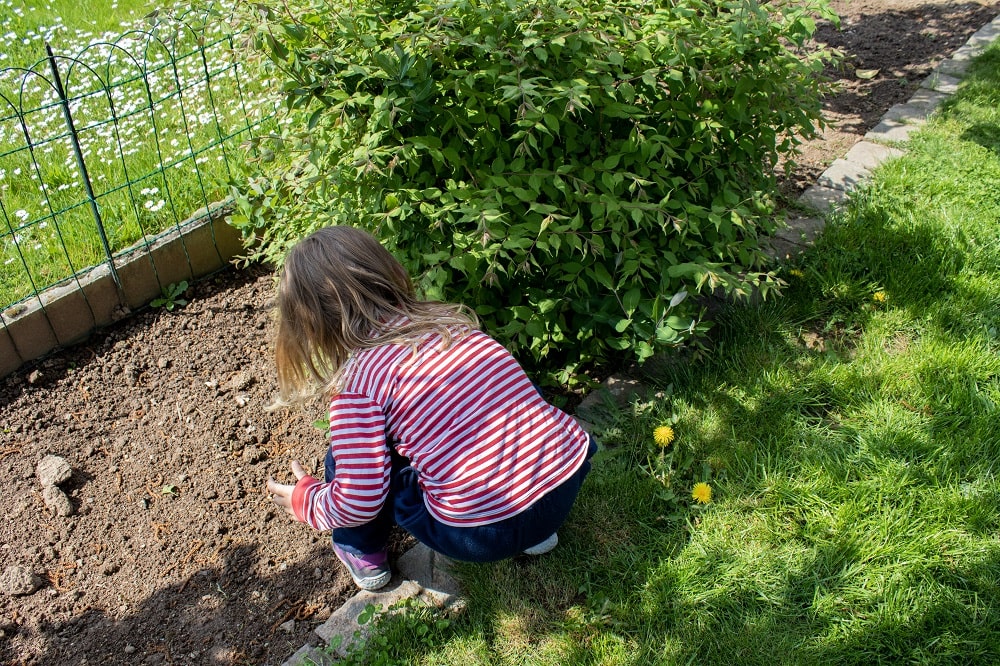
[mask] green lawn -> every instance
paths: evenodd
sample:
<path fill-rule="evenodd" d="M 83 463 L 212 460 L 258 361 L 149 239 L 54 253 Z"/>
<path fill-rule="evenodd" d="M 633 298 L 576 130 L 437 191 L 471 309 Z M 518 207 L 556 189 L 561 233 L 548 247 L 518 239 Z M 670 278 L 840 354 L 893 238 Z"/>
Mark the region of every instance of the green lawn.
<path fill-rule="evenodd" d="M 233 58 L 228 25 L 209 21 L 204 31 L 199 28 L 211 14 L 201 7 L 180 9 L 177 19 L 168 18 L 169 6 L 154 2 L 131 0 L 0 0 L 0 31 L 6 44 L 0 62 L 0 310 L 107 259 L 93 210 L 97 208 L 112 253 L 183 222 L 198 209 L 226 198 L 228 185 L 247 157 L 240 147 L 254 127 L 273 113 L 273 105 L 261 94 L 260 72 L 246 67 L 245 58 Z M 60 81 L 66 92 L 91 192 L 87 188 L 48 61 L 44 61 L 46 41 L 55 51 Z"/>
<path fill-rule="evenodd" d="M 556 551 L 535 561 L 460 567 L 469 606 L 446 626 L 431 624 L 427 613 L 382 621 L 384 636 L 373 643 L 366 664 L 541 664 L 1000 664 L 1000 270 L 1000 46 L 993 46 L 936 120 L 911 140 L 906 156 L 885 165 L 810 251 L 783 273 L 791 286 L 780 300 L 731 308 L 719 319 L 710 358 L 682 366 L 651 365 L 649 381 L 662 396 L 610 415 L 600 426 L 604 446 Z M 711 504 L 692 506 L 690 484 L 706 478 L 714 490 Z M 672 423 L 677 439 L 664 449 L 653 442 L 653 428 Z"/>

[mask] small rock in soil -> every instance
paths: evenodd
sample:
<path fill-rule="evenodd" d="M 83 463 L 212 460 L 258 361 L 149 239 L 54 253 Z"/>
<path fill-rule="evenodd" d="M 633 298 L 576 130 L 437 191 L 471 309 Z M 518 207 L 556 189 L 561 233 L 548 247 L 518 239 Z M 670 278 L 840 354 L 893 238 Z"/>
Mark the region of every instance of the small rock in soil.
<path fill-rule="evenodd" d="M 47 507 L 58 516 L 67 517 L 72 515 L 74 511 L 72 503 L 68 496 L 60 489 L 56 486 L 53 485 L 44 487 L 42 492 L 44 501 Z"/>
<path fill-rule="evenodd" d="M 293 619 L 285 622 L 281 624 L 279 628 L 289 634 L 294 633 L 295 629 L 295 620 Z"/>
<path fill-rule="evenodd" d="M 62 457 L 51 455 L 46 455 L 38 464 L 36 468 L 36 475 L 43 487 L 55 486 L 69 480 L 72 475 L 72 469 L 69 463 Z"/>
<path fill-rule="evenodd" d="M 253 375 L 248 372 L 240 372 L 231 378 L 222 388 L 225 391 L 242 391 L 249 387 L 254 381 Z"/>
<path fill-rule="evenodd" d="M 8 567 L 0 577 L 0 592 L 12 596 L 21 596 L 31 594 L 41 587 L 41 579 L 26 567 L 19 565 L 13 565 Z"/>

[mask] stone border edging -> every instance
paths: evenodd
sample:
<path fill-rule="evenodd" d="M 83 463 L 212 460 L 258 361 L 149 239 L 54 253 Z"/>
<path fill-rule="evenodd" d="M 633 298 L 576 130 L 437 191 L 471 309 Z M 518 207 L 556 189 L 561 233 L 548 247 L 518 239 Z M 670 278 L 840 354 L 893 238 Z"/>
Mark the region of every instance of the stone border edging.
<path fill-rule="evenodd" d="M 900 144 L 905 144 L 912 132 L 920 128 L 941 104 L 955 93 L 966 74 L 972 59 L 982 54 L 990 44 L 1000 39 L 1000 15 L 975 33 L 949 58 L 939 64 L 907 102 L 895 105 L 886 112 L 879 123 L 866 133 L 862 141 L 854 145 L 844 158 L 836 160 L 799 198 L 798 203 L 804 208 L 815 212 L 816 216 L 789 219 L 788 228 L 776 234 L 767 243 L 772 258 L 781 261 L 801 252 L 813 242 L 825 226 L 826 216 L 839 210 L 847 201 L 851 192 L 863 184 L 874 168 L 891 158 L 903 154 Z"/>
<path fill-rule="evenodd" d="M 8 308 L 0 316 L 0 378 L 12 373 L 26 363 L 39 359 L 53 351 L 82 341 L 95 331 L 118 321 L 161 295 L 162 287 L 206 276 L 224 267 L 231 259 L 245 251 L 238 231 L 224 221 L 232 204 L 227 200 L 203 207 L 174 227 L 116 255 L 114 261 L 121 285 L 120 291 L 106 262 Z"/>

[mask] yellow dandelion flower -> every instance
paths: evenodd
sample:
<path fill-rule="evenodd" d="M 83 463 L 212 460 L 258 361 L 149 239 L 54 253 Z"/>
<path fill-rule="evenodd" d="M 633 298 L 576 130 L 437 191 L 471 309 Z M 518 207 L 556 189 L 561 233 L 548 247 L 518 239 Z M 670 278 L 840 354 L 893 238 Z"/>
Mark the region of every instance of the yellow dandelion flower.
<path fill-rule="evenodd" d="M 879 303 L 885 303 L 888 297 L 886 293 L 880 290 L 875 292 L 872 297 L 874 302 Z"/>
<path fill-rule="evenodd" d="M 695 484 L 692 490 L 692 498 L 701 504 L 707 504 L 711 502 L 712 494 L 712 488 L 708 483 L 700 482 Z"/>
<path fill-rule="evenodd" d="M 805 273 L 799 269 L 789 269 L 789 275 L 796 278 L 801 279 L 805 277 Z"/>
<path fill-rule="evenodd" d="M 674 429 L 669 426 L 659 426 L 654 430 L 653 437 L 655 442 L 661 447 L 667 447 L 673 442 L 676 436 Z"/>

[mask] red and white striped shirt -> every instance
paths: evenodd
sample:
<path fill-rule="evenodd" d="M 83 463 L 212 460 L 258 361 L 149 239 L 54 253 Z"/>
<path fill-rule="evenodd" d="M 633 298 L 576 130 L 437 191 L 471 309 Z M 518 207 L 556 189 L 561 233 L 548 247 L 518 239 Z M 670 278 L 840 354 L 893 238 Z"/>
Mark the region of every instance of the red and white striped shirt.
<path fill-rule="evenodd" d="M 386 501 L 391 464 L 387 435 L 416 471 L 427 509 L 438 521 L 455 527 L 491 524 L 518 514 L 573 475 L 585 461 L 589 438 L 572 417 L 543 400 L 511 353 L 487 335 L 474 330 L 442 350 L 441 336 L 431 332 L 419 340 L 415 356 L 407 344 L 391 344 L 358 352 L 348 362 L 341 391 L 330 401 L 330 445 L 335 463 L 335 479 L 326 484 L 306 475 L 296 486 L 291 502 L 297 518 L 317 529 L 355 526 L 372 521 Z"/>

